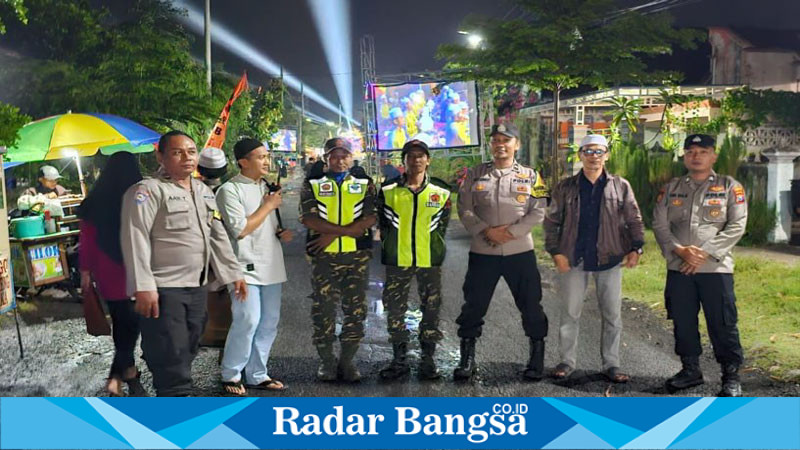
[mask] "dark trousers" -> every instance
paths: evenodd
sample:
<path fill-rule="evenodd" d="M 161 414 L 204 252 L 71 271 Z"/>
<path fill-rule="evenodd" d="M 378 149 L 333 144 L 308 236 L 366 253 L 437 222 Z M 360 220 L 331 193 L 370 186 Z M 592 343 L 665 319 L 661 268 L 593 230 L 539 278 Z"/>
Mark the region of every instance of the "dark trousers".
<path fill-rule="evenodd" d="M 186 396 L 192 393 L 191 365 L 199 349 L 199 345 L 207 320 L 207 292 L 205 287 L 193 288 L 159 288 L 159 318 L 141 318 L 142 347 L 143 356 L 153 376 L 153 383 L 158 396 Z"/>
<path fill-rule="evenodd" d="M 701 341 L 698 326 L 698 316 L 701 305 L 705 316 L 708 331 L 716 359 L 720 364 L 729 363 L 740 365 L 744 360 L 737 327 L 737 312 L 735 301 L 733 273 L 703 273 L 692 275 L 685 275 L 677 271 L 668 271 L 665 294 L 668 318 L 674 322 L 675 352 L 680 356 L 695 357 L 702 353 Z"/>
<path fill-rule="evenodd" d="M 383 305 L 387 312 L 387 325 L 391 343 L 405 343 L 409 341 L 410 334 L 406 324 L 406 315 L 408 308 L 408 296 L 412 280 L 416 275 L 422 318 L 419 324 L 419 342 L 439 342 L 443 337 L 439 327 L 439 316 L 442 302 L 441 287 L 441 267 L 400 267 L 386 265 L 385 270 L 385 283 L 382 298 Z"/>
<path fill-rule="evenodd" d="M 522 315 L 522 324 L 526 336 L 535 339 L 542 339 L 547 335 L 548 321 L 541 304 L 542 295 L 541 280 L 534 252 L 530 251 L 518 254 L 506 256 L 484 255 L 469 252 L 468 268 L 463 288 L 465 302 L 462 307 L 461 313 L 455 322 L 459 325 L 458 336 L 464 338 L 476 338 L 481 336 L 482 328 L 487 311 L 496 286 L 502 275 L 510 289 L 516 305 Z"/>
<path fill-rule="evenodd" d="M 140 316 L 134 309 L 135 303 L 129 299 L 124 299 L 120 300 L 106 301 L 112 320 L 112 335 L 115 348 L 115 353 L 109 376 L 110 377 L 116 376 L 121 379 L 125 379 L 125 371 L 130 368 L 135 366 L 134 352 L 136 343 L 140 333 Z"/>

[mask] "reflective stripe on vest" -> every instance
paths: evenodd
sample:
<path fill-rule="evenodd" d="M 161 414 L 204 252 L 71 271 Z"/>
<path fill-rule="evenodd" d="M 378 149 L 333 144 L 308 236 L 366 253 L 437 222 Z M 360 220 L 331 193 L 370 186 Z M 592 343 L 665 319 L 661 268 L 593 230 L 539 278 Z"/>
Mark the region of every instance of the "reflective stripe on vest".
<path fill-rule="evenodd" d="M 362 216 L 364 200 L 368 189 L 368 180 L 355 178 L 349 174 L 343 181 L 341 185 L 337 184 L 335 180 L 325 177 L 315 180 L 310 180 L 314 196 L 317 202 L 320 217 L 331 223 L 342 226 L 349 225 Z M 336 239 L 324 250 L 329 253 L 352 252 L 357 251 L 356 238 L 344 236 Z"/>
<path fill-rule="evenodd" d="M 433 234 L 441 221 L 445 206 L 451 192 L 429 182 L 423 190 L 415 194 L 406 187 L 396 186 L 388 186 L 383 189 L 385 204 L 384 213 L 397 235 L 396 244 L 397 265 L 401 267 L 429 267 L 433 265 L 432 248 L 435 247 L 443 252 L 443 236 L 439 234 Z M 438 265 L 442 261 L 435 261 Z M 433 242 L 440 239 L 442 242 Z"/>

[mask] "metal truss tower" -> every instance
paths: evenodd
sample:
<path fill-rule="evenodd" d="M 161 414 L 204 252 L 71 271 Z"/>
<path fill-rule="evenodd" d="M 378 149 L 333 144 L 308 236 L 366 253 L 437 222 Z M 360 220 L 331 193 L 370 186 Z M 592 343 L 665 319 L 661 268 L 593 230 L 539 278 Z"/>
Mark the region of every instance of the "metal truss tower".
<path fill-rule="evenodd" d="M 360 47 L 360 54 L 362 81 L 364 90 L 363 115 L 364 125 L 364 142 L 366 159 L 365 163 L 366 169 L 370 175 L 376 176 L 379 170 L 377 152 L 377 117 L 374 99 L 374 93 L 373 86 L 376 82 L 375 61 L 375 47 L 373 35 L 365 35 L 361 38 Z"/>

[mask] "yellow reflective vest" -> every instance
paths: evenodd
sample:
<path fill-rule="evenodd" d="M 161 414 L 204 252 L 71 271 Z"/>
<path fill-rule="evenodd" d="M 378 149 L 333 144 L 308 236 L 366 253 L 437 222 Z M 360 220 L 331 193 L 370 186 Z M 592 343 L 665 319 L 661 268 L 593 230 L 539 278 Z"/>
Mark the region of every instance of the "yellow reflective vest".
<path fill-rule="evenodd" d="M 340 185 L 333 179 L 327 176 L 317 179 L 309 180 L 319 213 L 321 218 L 331 223 L 342 226 L 351 224 L 362 216 L 370 180 L 366 178 L 357 178 L 349 173 Z M 371 245 L 371 232 L 366 232 L 364 236 L 358 239 L 346 236 L 339 237 L 335 240 L 324 250 L 328 253 L 335 253 L 352 252 L 363 249 L 369 249 Z"/>
<path fill-rule="evenodd" d="M 381 188 L 378 201 L 378 214 L 381 227 L 382 264 L 403 267 L 418 267 L 427 268 L 441 265 L 445 257 L 445 235 L 450 213 L 450 192 L 445 182 L 434 178 L 426 179 L 421 190 L 415 193 L 405 186 L 405 176 L 385 183 Z"/>

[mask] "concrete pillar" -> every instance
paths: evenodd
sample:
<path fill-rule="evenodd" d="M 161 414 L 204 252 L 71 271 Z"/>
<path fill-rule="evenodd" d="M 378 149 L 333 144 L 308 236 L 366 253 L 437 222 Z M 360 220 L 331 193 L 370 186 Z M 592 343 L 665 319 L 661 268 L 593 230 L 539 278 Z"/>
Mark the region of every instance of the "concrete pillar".
<path fill-rule="evenodd" d="M 780 243 L 788 242 L 791 236 L 792 219 L 791 214 L 791 180 L 794 175 L 794 161 L 800 154 L 800 148 L 786 147 L 784 148 L 771 148 L 760 153 L 768 159 L 767 196 L 768 203 L 775 205 L 778 213 L 778 221 L 775 228 L 768 236 L 769 242 Z"/>
<path fill-rule="evenodd" d="M 579 145 L 583 138 L 588 134 L 589 130 L 589 125 L 573 125 L 573 144 Z M 572 175 L 577 174 L 582 168 L 582 162 L 576 159 L 574 163 L 572 163 Z"/>

